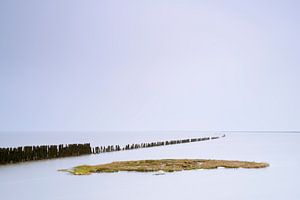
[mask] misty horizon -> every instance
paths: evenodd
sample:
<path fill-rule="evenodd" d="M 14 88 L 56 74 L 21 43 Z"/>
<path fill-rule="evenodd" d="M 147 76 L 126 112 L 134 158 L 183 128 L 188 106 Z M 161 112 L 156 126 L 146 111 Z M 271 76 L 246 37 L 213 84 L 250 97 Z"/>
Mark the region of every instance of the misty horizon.
<path fill-rule="evenodd" d="M 80 1 L 72 1 L 46 0 L 41 2 L 32 0 L 27 1 L 13 0 L 0 2 L 0 91 L 0 131 L 89 131 L 188 130 L 300 130 L 299 118 L 300 114 L 300 73 L 299 6 L 297 1 L 263 1 L 242 2 L 231 0 L 226 2 L 210 1 L 162 1 L 158 2 L 129 0 L 125 1 L 102 1 L 88 0 L 84 4 Z"/>

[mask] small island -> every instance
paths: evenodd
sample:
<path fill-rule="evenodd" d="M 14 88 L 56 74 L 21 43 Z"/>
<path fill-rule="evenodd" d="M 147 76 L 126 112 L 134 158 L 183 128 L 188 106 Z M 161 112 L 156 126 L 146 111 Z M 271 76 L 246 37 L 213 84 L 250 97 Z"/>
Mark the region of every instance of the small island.
<path fill-rule="evenodd" d="M 160 172 L 158 171 L 167 172 L 172 172 L 185 170 L 208 169 L 216 169 L 220 167 L 227 168 L 248 168 L 246 169 L 255 168 L 264 168 L 269 166 L 269 163 L 259 162 L 238 161 L 230 160 L 216 160 L 194 159 L 163 159 L 159 160 L 148 160 L 126 161 L 122 161 L 114 162 L 106 164 L 94 165 L 85 165 L 77 166 L 71 169 L 58 170 L 61 171 L 65 171 L 71 173 L 75 175 L 88 175 L 92 173 L 103 173 L 124 171 L 145 172 Z"/>

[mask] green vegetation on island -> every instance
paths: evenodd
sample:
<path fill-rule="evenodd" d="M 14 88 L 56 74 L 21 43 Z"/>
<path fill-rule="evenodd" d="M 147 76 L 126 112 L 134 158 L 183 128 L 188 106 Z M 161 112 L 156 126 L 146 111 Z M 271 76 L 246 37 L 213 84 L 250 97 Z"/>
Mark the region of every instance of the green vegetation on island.
<path fill-rule="evenodd" d="M 147 172 L 155 172 L 159 171 L 168 172 L 172 172 L 185 170 L 208 169 L 217 169 L 218 167 L 229 168 L 264 168 L 270 165 L 267 163 L 263 163 L 243 161 L 219 160 L 192 159 L 163 159 L 159 160 L 148 160 L 126 161 L 122 161 L 114 162 L 106 164 L 94 165 L 85 165 L 77 166 L 71 169 L 63 170 L 59 170 L 69 172 L 75 175 L 88 175 L 92 173 L 100 173 L 115 172 L 124 171 Z"/>

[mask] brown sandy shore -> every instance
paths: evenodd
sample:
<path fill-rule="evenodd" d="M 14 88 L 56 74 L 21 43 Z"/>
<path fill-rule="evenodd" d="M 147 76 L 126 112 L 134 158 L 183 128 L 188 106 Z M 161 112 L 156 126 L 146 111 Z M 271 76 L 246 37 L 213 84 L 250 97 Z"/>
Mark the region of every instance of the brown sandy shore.
<path fill-rule="evenodd" d="M 155 171 L 172 172 L 185 170 L 208 169 L 217 169 L 218 167 L 229 168 L 248 168 L 246 169 L 255 168 L 264 168 L 269 166 L 269 163 L 259 162 L 238 161 L 230 160 L 216 160 L 194 159 L 163 159 L 159 160 L 148 160 L 126 161 L 122 161 L 114 162 L 106 164 L 94 165 L 85 165 L 77 166 L 71 169 L 64 169 L 58 171 L 65 171 L 71 173 L 75 175 L 88 175 L 92 173 L 100 173 L 115 172 L 124 171 L 147 172 L 157 172 Z"/>

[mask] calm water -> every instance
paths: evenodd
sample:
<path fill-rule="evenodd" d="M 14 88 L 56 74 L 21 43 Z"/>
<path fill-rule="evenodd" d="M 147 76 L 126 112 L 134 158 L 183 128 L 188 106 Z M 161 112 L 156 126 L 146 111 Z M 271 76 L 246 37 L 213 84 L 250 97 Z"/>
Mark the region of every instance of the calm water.
<path fill-rule="evenodd" d="M 209 199 L 213 200 L 222 199 L 253 200 L 280 199 L 299 200 L 300 192 L 298 188 L 300 184 L 300 135 L 288 133 L 265 134 L 251 133 L 227 133 L 225 138 L 210 141 L 153 148 L 78 157 L 25 163 L 0 167 L 0 198 L 7 200 L 20 199 L 27 200 L 42 199 L 87 200 L 112 199 L 152 199 Z M 62 168 L 69 168 L 76 165 L 104 163 L 119 160 L 154 159 L 160 158 L 191 158 L 232 159 L 254 161 L 264 161 L 269 162 L 271 166 L 265 169 L 228 169 L 206 170 L 187 171 L 167 174 L 163 176 L 155 176 L 151 173 L 126 172 L 107 174 L 95 174 L 88 176 L 75 176 L 56 171 Z M 196 137 L 204 135 L 213 135 L 213 133 L 181 132 L 165 133 L 146 132 L 142 133 L 43 133 L 45 134 L 29 133 L 23 134 L 13 133 L 0 135 L 0 146 L 10 146 L 40 144 L 51 144 L 81 142 L 91 141 L 92 145 L 121 144 L 150 141 L 156 141 L 168 139 Z"/>

